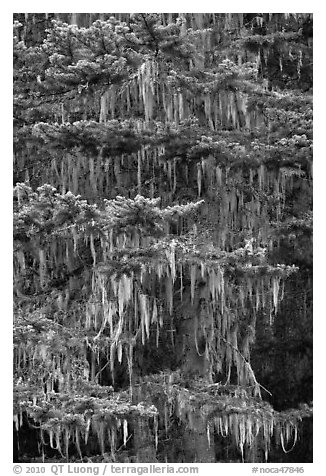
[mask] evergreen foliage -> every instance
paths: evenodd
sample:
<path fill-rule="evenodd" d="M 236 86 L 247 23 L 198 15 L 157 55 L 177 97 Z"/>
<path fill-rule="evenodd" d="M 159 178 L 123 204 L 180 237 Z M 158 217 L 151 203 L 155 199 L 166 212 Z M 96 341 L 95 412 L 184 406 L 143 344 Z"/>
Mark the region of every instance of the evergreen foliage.
<path fill-rule="evenodd" d="M 305 421 L 312 416 L 311 400 L 312 142 L 312 15 L 308 14 L 14 14 L 14 422 L 20 458 L 25 461 L 32 456 L 79 461 L 171 462 L 260 461 L 283 461 L 277 447 L 285 452 L 299 444 Z M 272 347 L 286 360 L 286 374 L 277 382 L 277 358 L 266 359 Z M 23 434 L 35 428 L 42 453 L 29 449 Z M 185 449 L 182 458 L 168 446 L 177 427 Z M 280 382 L 290 388 L 293 398 L 284 399 Z M 302 350 L 291 357 L 291 345 Z M 305 382 L 302 397 L 299 388 Z"/>

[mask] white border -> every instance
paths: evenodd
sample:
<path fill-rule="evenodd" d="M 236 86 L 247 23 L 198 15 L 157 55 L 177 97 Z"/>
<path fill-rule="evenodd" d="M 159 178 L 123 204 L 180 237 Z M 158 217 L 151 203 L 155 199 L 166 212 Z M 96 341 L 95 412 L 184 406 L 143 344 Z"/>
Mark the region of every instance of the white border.
<path fill-rule="evenodd" d="M 325 279 L 325 213 L 322 193 L 325 186 L 325 161 L 323 154 L 326 122 L 324 118 L 325 104 L 324 69 L 325 59 L 325 9 L 320 2 L 286 1 L 274 1 L 266 5 L 259 1 L 242 2 L 238 1 L 229 1 L 225 4 L 214 2 L 165 1 L 161 4 L 150 1 L 143 2 L 120 1 L 111 5 L 109 1 L 92 2 L 92 4 L 58 0 L 50 6 L 42 1 L 16 1 L 6 2 L 1 6 L 2 16 L 0 34 L 1 56 L 1 81 L 4 110 L 0 116 L 1 122 L 1 149 L 3 172 L 1 176 L 0 198 L 1 208 L 1 288 L 1 313 L 3 337 L 0 344 L 1 388 L 2 439 L 0 445 L 3 474 L 12 474 L 12 441 L 11 437 L 12 417 L 12 259 L 12 91 L 12 14 L 18 12 L 39 12 L 50 11 L 66 13 L 68 12 L 113 11 L 118 3 L 119 9 L 115 12 L 125 12 L 142 11 L 147 12 L 162 11 L 163 6 L 165 12 L 217 12 L 223 7 L 229 12 L 255 11 L 286 12 L 314 12 L 314 136 L 315 140 L 314 167 L 314 306 L 314 404 L 315 410 L 314 435 L 314 464 L 297 464 L 305 468 L 305 474 L 319 475 L 324 473 L 323 459 L 325 451 L 324 431 L 325 425 L 325 405 L 324 380 L 326 364 L 322 350 L 325 346 L 325 325 L 326 315 L 323 297 Z M 200 474 L 215 474 L 220 471 L 224 474 L 251 474 L 252 465 L 224 464 L 223 469 L 219 466 L 206 464 L 200 469 Z M 269 464 L 265 467 L 279 467 L 281 464 Z"/>

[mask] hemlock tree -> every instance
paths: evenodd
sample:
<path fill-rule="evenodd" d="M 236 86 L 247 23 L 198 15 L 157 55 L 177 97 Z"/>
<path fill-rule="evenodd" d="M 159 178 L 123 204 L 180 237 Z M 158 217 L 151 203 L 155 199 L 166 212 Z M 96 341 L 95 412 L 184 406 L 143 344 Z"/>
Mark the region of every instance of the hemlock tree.
<path fill-rule="evenodd" d="M 306 427 L 299 422 L 311 416 L 311 353 L 312 109 L 312 14 L 168 14 L 14 14 L 14 310 L 14 418 L 17 456 L 25 461 L 35 457 L 81 461 L 152 462 L 283 461 L 277 446 L 288 452 Z M 305 390 L 286 402 L 280 384 L 290 392 L 305 381 Z M 280 357 L 285 374 L 279 378 Z M 295 383 L 288 377 L 297 370 Z M 295 345 L 294 358 L 288 346 Z M 29 442 L 32 433 L 38 445 Z"/>

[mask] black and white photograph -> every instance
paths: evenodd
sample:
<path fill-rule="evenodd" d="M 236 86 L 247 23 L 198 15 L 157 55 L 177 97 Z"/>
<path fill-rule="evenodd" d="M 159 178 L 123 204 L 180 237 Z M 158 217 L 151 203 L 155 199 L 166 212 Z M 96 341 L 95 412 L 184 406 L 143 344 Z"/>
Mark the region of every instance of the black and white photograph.
<path fill-rule="evenodd" d="M 18 13 L 13 13 L 13 139 L 13 241 L 13 443 L 10 449 L 16 474 L 29 472 L 25 468 L 51 468 L 52 474 L 86 473 L 109 474 L 128 468 L 136 474 L 175 473 L 206 474 L 201 463 L 249 463 L 246 474 L 265 472 L 274 468 L 288 468 L 288 473 L 304 473 L 304 463 L 313 463 L 313 151 L 313 13 Z M 57 5 L 44 3 L 43 9 L 55 9 Z"/>

